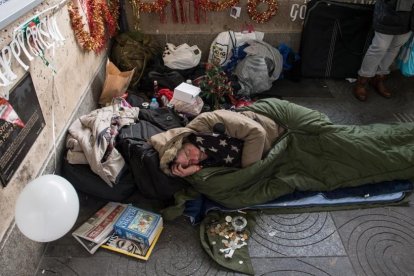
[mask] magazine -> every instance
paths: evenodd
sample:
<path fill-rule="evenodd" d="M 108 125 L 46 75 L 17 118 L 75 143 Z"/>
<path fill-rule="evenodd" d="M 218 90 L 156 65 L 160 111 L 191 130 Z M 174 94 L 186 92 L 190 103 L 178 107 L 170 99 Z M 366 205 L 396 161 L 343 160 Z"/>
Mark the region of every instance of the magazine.
<path fill-rule="evenodd" d="M 139 242 L 123 238 L 117 235 L 114 231 L 107 241 L 100 247 L 110 250 L 136 258 L 143 260 L 148 260 L 157 241 L 161 233 L 163 228 L 160 228 L 153 241 L 151 245 L 149 246 Z"/>
<path fill-rule="evenodd" d="M 72 236 L 84 246 L 91 254 L 95 253 L 99 246 L 106 242 L 110 235 L 113 230 L 113 226 L 117 220 L 126 209 L 127 205 L 115 202 L 109 202 L 72 233 Z"/>
<path fill-rule="evenodd" d="M 156 235 L 163 226 L 163 221 L 162 217 L 158 214 L 135 207 L 129 204 L 126 209 L 116 222 L 114 228 L 115 232 L 120 236 L 128 239 L 137 241 L 146 245 L 150 246 L 155 238 Z"/>

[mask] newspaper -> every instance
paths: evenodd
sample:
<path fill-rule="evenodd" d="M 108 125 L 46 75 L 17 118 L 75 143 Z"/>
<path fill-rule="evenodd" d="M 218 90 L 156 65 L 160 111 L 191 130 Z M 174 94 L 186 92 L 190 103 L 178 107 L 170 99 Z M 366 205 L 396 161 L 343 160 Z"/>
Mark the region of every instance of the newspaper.
<path fill-rule="evenodd" d="M 73 237 L 92 254 L 95 253 L 98 248 L 107 241 L 113 231 L 113 227 L 118 218 L 123 212 L 128 205 L 115 202 L 109 202 L 72 233 Z"/>

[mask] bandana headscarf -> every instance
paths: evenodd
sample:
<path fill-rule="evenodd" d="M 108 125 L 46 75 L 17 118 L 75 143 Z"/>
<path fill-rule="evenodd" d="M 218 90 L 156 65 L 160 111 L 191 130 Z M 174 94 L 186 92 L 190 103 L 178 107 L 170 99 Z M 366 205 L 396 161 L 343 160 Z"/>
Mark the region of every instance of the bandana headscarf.
<path fill-rule="evenodd" d="M 203 152 L 207 154 L 208 158 L 200 163 L 205 167 L 221 166 L 232 167 L 241 167 L 241 160 L 243 145 L 243 141 L 239 139 L 231 137 L 227 135 L 217 133 L 203 134 L 197 133 L 199 134 L 192 134 L 188 137 L 190 142 L 195 145 Z"/>

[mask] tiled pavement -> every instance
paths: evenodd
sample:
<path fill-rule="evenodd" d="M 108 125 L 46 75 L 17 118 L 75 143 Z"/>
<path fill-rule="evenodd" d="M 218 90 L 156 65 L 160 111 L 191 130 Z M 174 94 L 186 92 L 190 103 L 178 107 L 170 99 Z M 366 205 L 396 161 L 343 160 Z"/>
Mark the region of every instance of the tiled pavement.
<path fill-rule="evenodd" d="M 256 275 L 396 275 L 414 275 L 414 206 L 407 207 L 388 207 L 343 211 L 274 215 L 261 214 L 256 217 L 257 224 L 253 230 L 249 244 L 249 250 Z M 209 258 L 200 245 L 198 227 L 192 226 L 184 216 L 174 221 L 166 222 L 164 230 L 150 259 L 144 262 L 103 250 L 91 255 L 68 234 L 63 238 L 48 244 L 35 275 L 239 275 L 221 267 Z M 299 83 L 285 83 L 283 87 L 283 98 L 299 104 L 325 112 L 333 122 L 340 124 L 360 124 L 380 122 L 414 121 L 414 79 L 405 78 L 396 72 L 388 82 L 397 94 L 394 98 L 387 100 L 372 92 L 366 103 L 356 101 L 351 94 L 351 84 L 342 80 L 304 80 Z M 81 194 L 81 211 L 78 221 L 78 225 L 105 203 Z M 324 91 L 315 97 L 305 91 Z M 411 204 L 414 205 L 414 197 L 411 195 Z"/>

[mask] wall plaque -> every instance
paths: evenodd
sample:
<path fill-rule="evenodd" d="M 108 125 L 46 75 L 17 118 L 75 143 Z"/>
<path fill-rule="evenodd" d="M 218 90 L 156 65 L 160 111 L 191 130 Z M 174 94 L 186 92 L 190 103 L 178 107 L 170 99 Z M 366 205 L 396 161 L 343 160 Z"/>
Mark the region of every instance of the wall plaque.
<path fill-rule="evenodd" d="M 0 185 L 6 186 L 32 146 L 45 125 L 44 118 L 30 74 L 26 74 L 15 86 L 10 92 L 10 96 L 8 100 L 0 97 Z"/>

